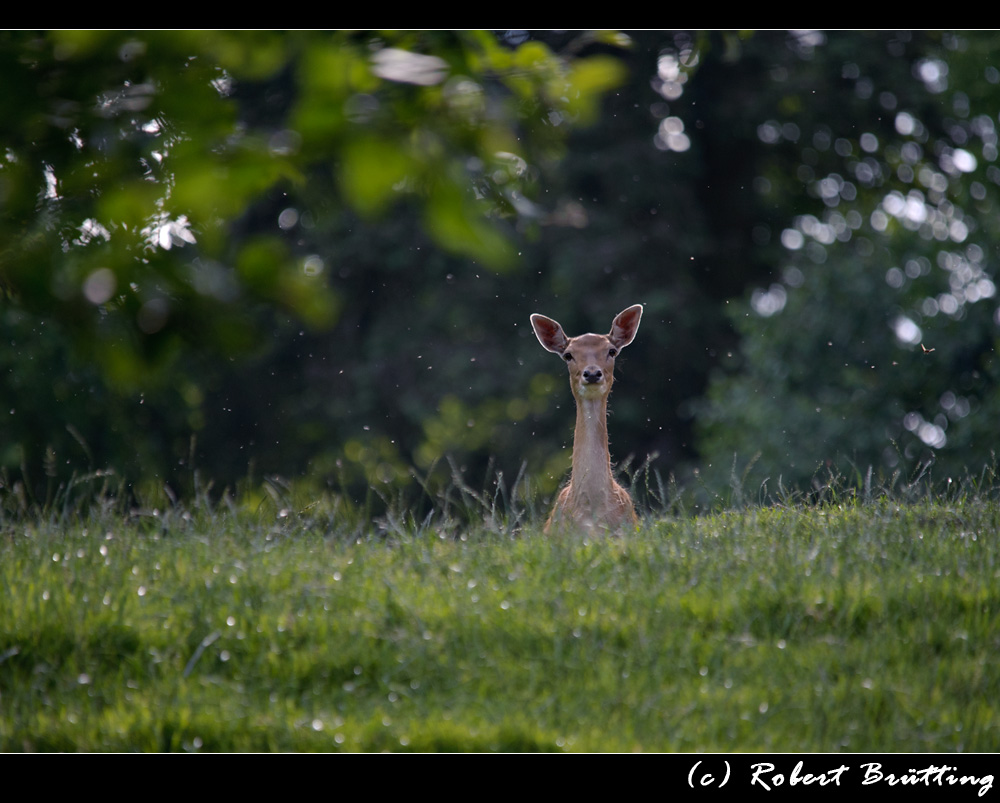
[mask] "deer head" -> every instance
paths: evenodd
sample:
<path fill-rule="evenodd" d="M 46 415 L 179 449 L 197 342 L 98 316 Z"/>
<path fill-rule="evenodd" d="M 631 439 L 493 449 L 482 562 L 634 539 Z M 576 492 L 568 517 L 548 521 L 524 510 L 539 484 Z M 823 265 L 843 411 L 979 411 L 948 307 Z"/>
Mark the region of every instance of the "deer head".
<path fill-rule="evenodd" d="M 586 334 L 569 338 L 557 321 L 540 314 L 531 315 L 531 323 L 536 336 L 543 348 L 559 355 L 564 359 L 569 370 L 571 388 L 575 397 L 580 400 L 606 398 L 610 392 L 614 379 L 614 369 L 615 359 L 622 349 L 632 342 L 636 334 L 642 314 L 642 305 L 633 305 L 616 316 L 608 335 Z"/>

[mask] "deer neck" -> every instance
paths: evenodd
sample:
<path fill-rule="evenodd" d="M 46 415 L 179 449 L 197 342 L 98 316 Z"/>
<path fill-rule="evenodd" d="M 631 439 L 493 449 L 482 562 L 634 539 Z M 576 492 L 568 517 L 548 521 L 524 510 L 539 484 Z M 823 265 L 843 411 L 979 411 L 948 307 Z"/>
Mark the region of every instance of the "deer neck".
<path fill-rule="evenodd" d="M 607 396 L 593 399 L 577 398 L 572 467 L 571 484 L 575 494 L 589 494 L 608 491 L 612 484 L 612 476 L 608 443 L 607 416 Z"/>

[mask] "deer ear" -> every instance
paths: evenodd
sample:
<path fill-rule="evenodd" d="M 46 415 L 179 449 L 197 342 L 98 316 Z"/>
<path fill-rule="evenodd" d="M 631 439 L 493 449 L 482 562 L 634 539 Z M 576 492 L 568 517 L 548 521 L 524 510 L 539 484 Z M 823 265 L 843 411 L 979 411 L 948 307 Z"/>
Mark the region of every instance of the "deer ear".
<path fill-rule="evenodd" d="M 631 343 L 638 329 L 642 313 L 642 306 L 636 304 L 619 313 L 614 319 L 611 330 L 608 336 L 610 341 L 619 349 L 623 348 Z"/>
<path fill-rule="evenodd" d="M 546 350 L 560 355 L 564 353 L 568 345 L 568 340 L 561 326 L 557 321 L 540 314 L 532 314 L 530 318 L 532 327 L 539 342 Z"/>

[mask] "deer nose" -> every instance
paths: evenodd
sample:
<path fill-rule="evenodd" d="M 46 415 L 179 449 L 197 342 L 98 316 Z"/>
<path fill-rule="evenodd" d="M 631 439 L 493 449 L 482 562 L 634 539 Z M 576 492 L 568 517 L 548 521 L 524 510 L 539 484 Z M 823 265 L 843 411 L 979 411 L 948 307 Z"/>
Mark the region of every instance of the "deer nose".
<path fill-rule="evenodd" d="M 602 371 L 599 367 L 593 366 L 588 366 L 583 370 L 582 375 L 585 382 L 589 384 L 598 383 L 602 381 L 603 375 Z"/>

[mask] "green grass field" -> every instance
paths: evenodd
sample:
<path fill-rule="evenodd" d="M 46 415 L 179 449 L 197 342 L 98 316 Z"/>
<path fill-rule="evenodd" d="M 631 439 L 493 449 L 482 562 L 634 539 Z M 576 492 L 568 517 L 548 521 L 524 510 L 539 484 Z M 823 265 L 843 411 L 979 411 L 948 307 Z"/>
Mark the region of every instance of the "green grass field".
<path fill-rule="evenodd" d="M 389 517 L 367 526 L 332 497 L 290 511 L 220 504 L 137 512 L 97 504 L 87 513 L 6 516 L 0 526 L 0 751 L 589 751 L 992 752 L 1000 750 L 1000 504 L 982 497 L 776 506 L 647 519 L 638 531 L 618 538 L 545 537 L 536 521 L 510 532 L 494 521 L 463 527 L 434 516 L 407 524 Z"/>

